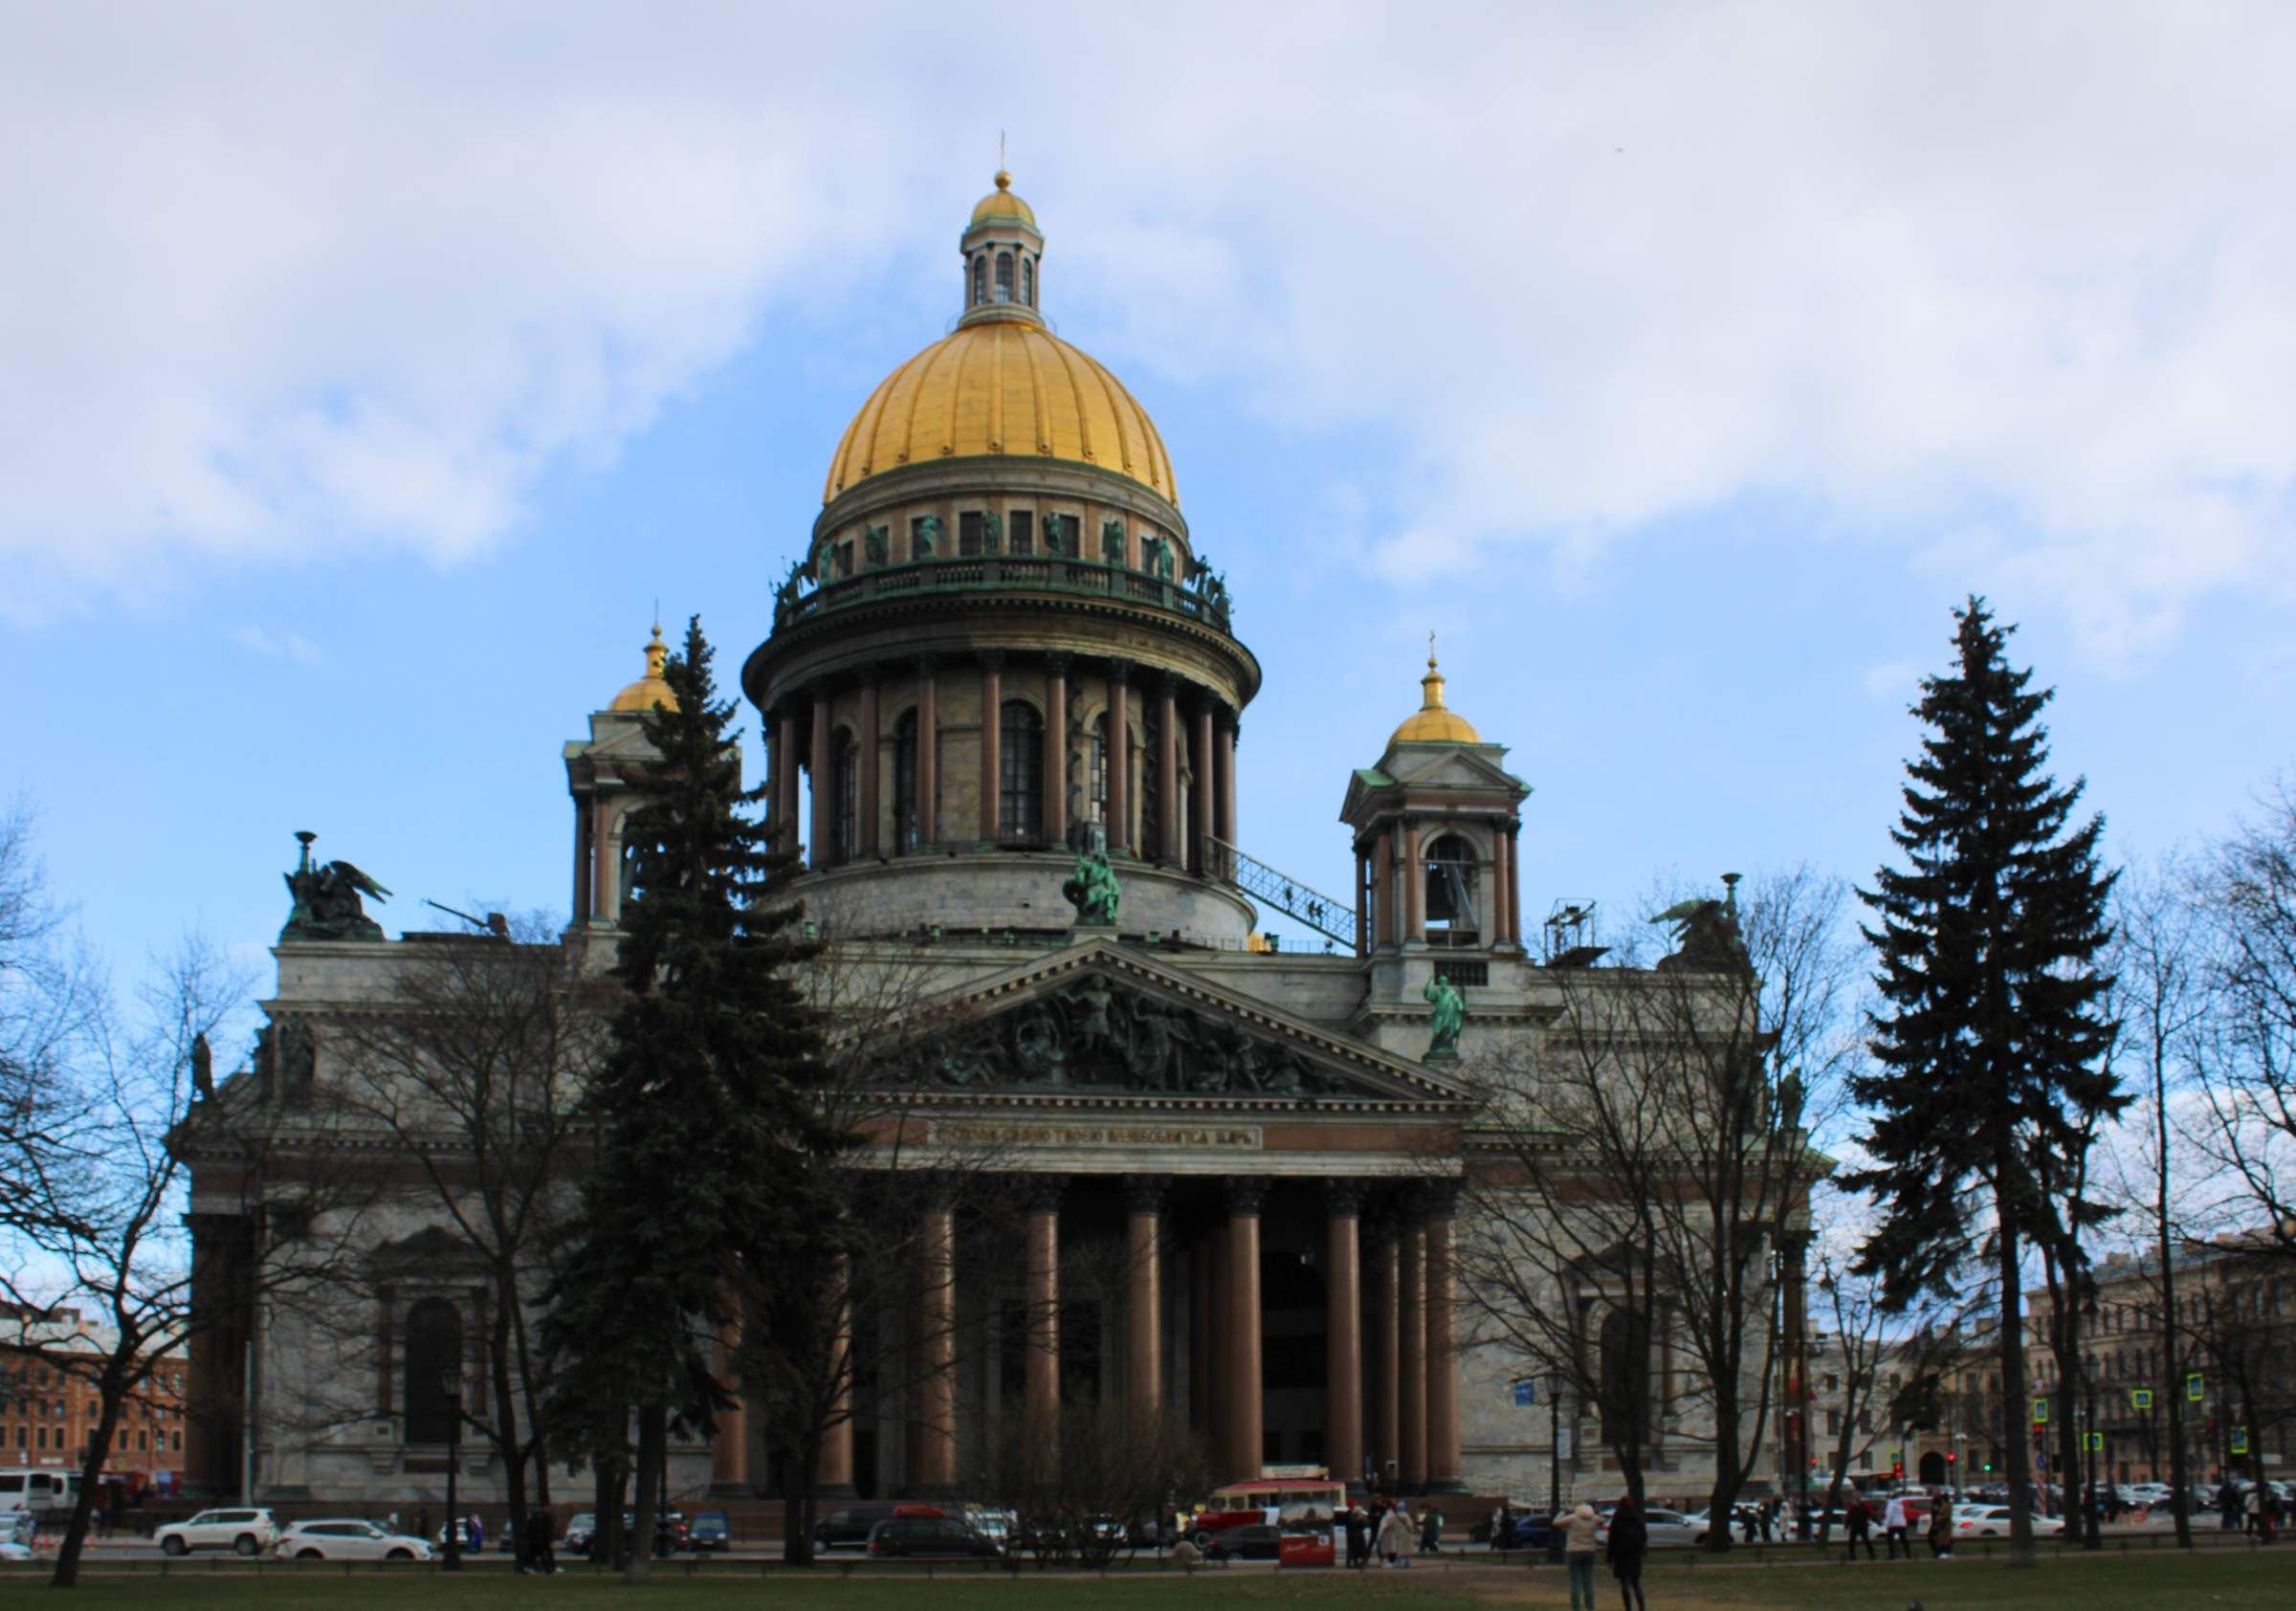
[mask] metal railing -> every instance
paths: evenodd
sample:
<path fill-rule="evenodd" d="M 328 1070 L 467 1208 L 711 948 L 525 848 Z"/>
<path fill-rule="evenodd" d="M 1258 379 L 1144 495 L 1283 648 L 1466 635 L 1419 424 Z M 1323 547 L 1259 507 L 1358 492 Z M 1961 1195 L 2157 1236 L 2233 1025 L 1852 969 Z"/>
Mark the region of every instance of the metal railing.
<path fill-rule="evenodd" d="M 1229 883 L 1255 899 L 1279 910 L 1304 925 L 1330 938 L 1352 954 L 1358 947 L 1356 914 L 1352 903 L 1343 903 L 1270 867 L 1216 836 L 1205 836 L 1203 865 L 1210 874 Z"/>
<path fill-rule="evenodd" d="M 998 555 L 936 558 L 871 568 L 817 585 L 809 592 L 777 599 L 774 621 L 776 629 L 853 605 L 915 595 L 1015 590 L 1094 596 L 1152 606 L 1231 632 L 1228 600 L 1125 566 L 1060 556 Z"/>

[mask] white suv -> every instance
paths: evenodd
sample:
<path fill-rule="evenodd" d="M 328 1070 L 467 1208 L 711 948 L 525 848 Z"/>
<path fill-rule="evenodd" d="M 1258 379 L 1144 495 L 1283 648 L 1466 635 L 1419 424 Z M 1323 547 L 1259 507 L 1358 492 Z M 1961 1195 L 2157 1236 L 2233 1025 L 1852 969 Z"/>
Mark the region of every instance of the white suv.
<path fill-rule="evenodd" d="M 357 1518 L 296 1520 L 280 1534 L 274 1550 L 279 1558 L 412 1561 L 431 1559 L 431 1547 L 422 1539 L 393 1534 L 370 1521 Z"/>
<path fill-rule="evenodd" d="M 169 1524 L 156 1530 L 154 1537 L 165 1554 L 177 1557 L 198 1549 L 230 1549 L 242 1556 L 254 1556 L 273 1547 L 279 1532 L 271 1511 L 260 1507 L 206 1510 L 185 1522 Z"/>

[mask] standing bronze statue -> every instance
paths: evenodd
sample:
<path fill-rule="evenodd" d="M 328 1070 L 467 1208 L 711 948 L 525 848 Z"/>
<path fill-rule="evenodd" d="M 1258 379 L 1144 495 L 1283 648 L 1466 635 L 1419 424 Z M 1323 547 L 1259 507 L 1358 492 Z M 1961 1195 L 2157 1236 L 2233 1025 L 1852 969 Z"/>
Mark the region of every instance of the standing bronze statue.
<path fill-rule="evenodd" d="M 1080 850 L 1073 874 L 1062 884 L 1062 894 L 1076 910 L 1078 923 L 1087 926 L 1112 926 L 1115 920 L 1119 898 L 1117 880 L 1104 853 Z"/>
<path fill-rule="evenodd" d="M 1461 989 L 1449 982 L 1446 975 L 1437 973 L 1423 990 L 1423 998 L 1432 1004 L 1433 1034 L 1426 1057 L 1430 1059 L 1456 1058 L 1458 1042 L 1464 1026 L 1465 998 Z"/>

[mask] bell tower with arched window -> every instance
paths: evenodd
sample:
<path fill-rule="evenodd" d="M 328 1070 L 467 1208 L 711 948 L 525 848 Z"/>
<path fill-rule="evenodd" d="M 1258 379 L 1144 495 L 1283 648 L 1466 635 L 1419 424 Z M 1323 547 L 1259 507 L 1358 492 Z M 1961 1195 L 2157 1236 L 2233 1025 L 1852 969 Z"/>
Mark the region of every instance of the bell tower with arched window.
<path fill-rule="evenodd" d="M 979 203 L 960 242 L 964 268 L 965 301 L 961 324 L 997 319 L 1018 319 L 1042 324 L 1038 305 L 1044 240 L 1029 204 L 1012 191 L 1010 174 L 1000 169 L 995 176 L 995 189 Z"/>

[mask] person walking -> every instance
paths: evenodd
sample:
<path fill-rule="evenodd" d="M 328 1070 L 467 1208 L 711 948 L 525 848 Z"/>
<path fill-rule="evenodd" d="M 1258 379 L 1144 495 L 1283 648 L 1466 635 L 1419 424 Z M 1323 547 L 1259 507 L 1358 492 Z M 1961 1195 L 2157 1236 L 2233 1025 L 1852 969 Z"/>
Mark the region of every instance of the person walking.
<path fill-rule="evenodd" d="M 1492 1513 L 1489 1540 L 1490 1549 L 1494 1552 L 1502 1551 L 1511 1547 L 1513 1519 L 1510 1505 L 1503 1498 Z"/>
<path fill-rule="evenodd" d="M 530 1512 L 526 1520 L 524 1542 L 527 1560 L 522 1570 L 540 1574 L 555 1574 L 557 1570 L 554 1557 L 552 1517 L 546 1510 L 537 1509 Z"/>
<path fill-rule="evenodd" d="M 1349 1569 L 1360 1569 L 1366 1552 L 1362 1512 L 1353 1504 L 1348 1504 L 1340 1520 L 1346 1550 L 1345 1563 Z"/>
<path fill-rule="evenodd" d="M 1612 1516 L 1605 1547 L 1606 1559 L 1621 1589 L 1623 1611 L 1648 1611 L 1642 1581 L 1642 1576 L 1648 1546 L 1647 1524 L 1630 1495 L 1623 1496 Z"/>
<path fill-rule="evenodd" d="M 1887 1500 L 1883 1518 L 1887 1540 L 1888 1559 L 1894 1561 L 1902 1545 L 1908 1559 L 1911 1558 L 1907 1509 L 1902 1494 L 1891 1493 Z"/>
<path fill-rule="evenodd" d="M 1569 1514 L 1564 1528 L 1564 1550 L 1569 1587 L 1571 1611 L 1597 1611 L 1594 1571 L 1598 1551 L 1599 1522 L 1591 1505 L 1581 1501 Z"/>
<path fill-rule="evenodd" d="M 1378 1534 L 1378 1551 L 1388 1567 L 1408 1566 L 1413 1540 L 1410 1518 L 1399 1500 L 1386 1513 L 1380 1524 Z"/>
<path fill-rule="evenodd" d="M 1847 1501 L 1845 1561 L 1855 1560 L 1858 1547 L 1863 1543 L 1868 1561 L 1876 1558 L 1870 1540 L 1872 1515 L 1869 1506 L 1862 1495 L 1852 1494 Z"/>
<path fill-rule="evenodd" d="M 1933 1498 L 1927 1533 L 1927 1541 L 1932 1552 L 1933 1559 L 1952 1559 L 1954 1540 L 1952 1508 L 1941 1498 Z"/>
<path fill-rule="evenodd" d="M 1425 1555 L 1439 1553 L 1442 1519 L 1441 1512 L 1429 1507 L 1421 1519 L 1419 1534 L 1419 1553 Z"/>

